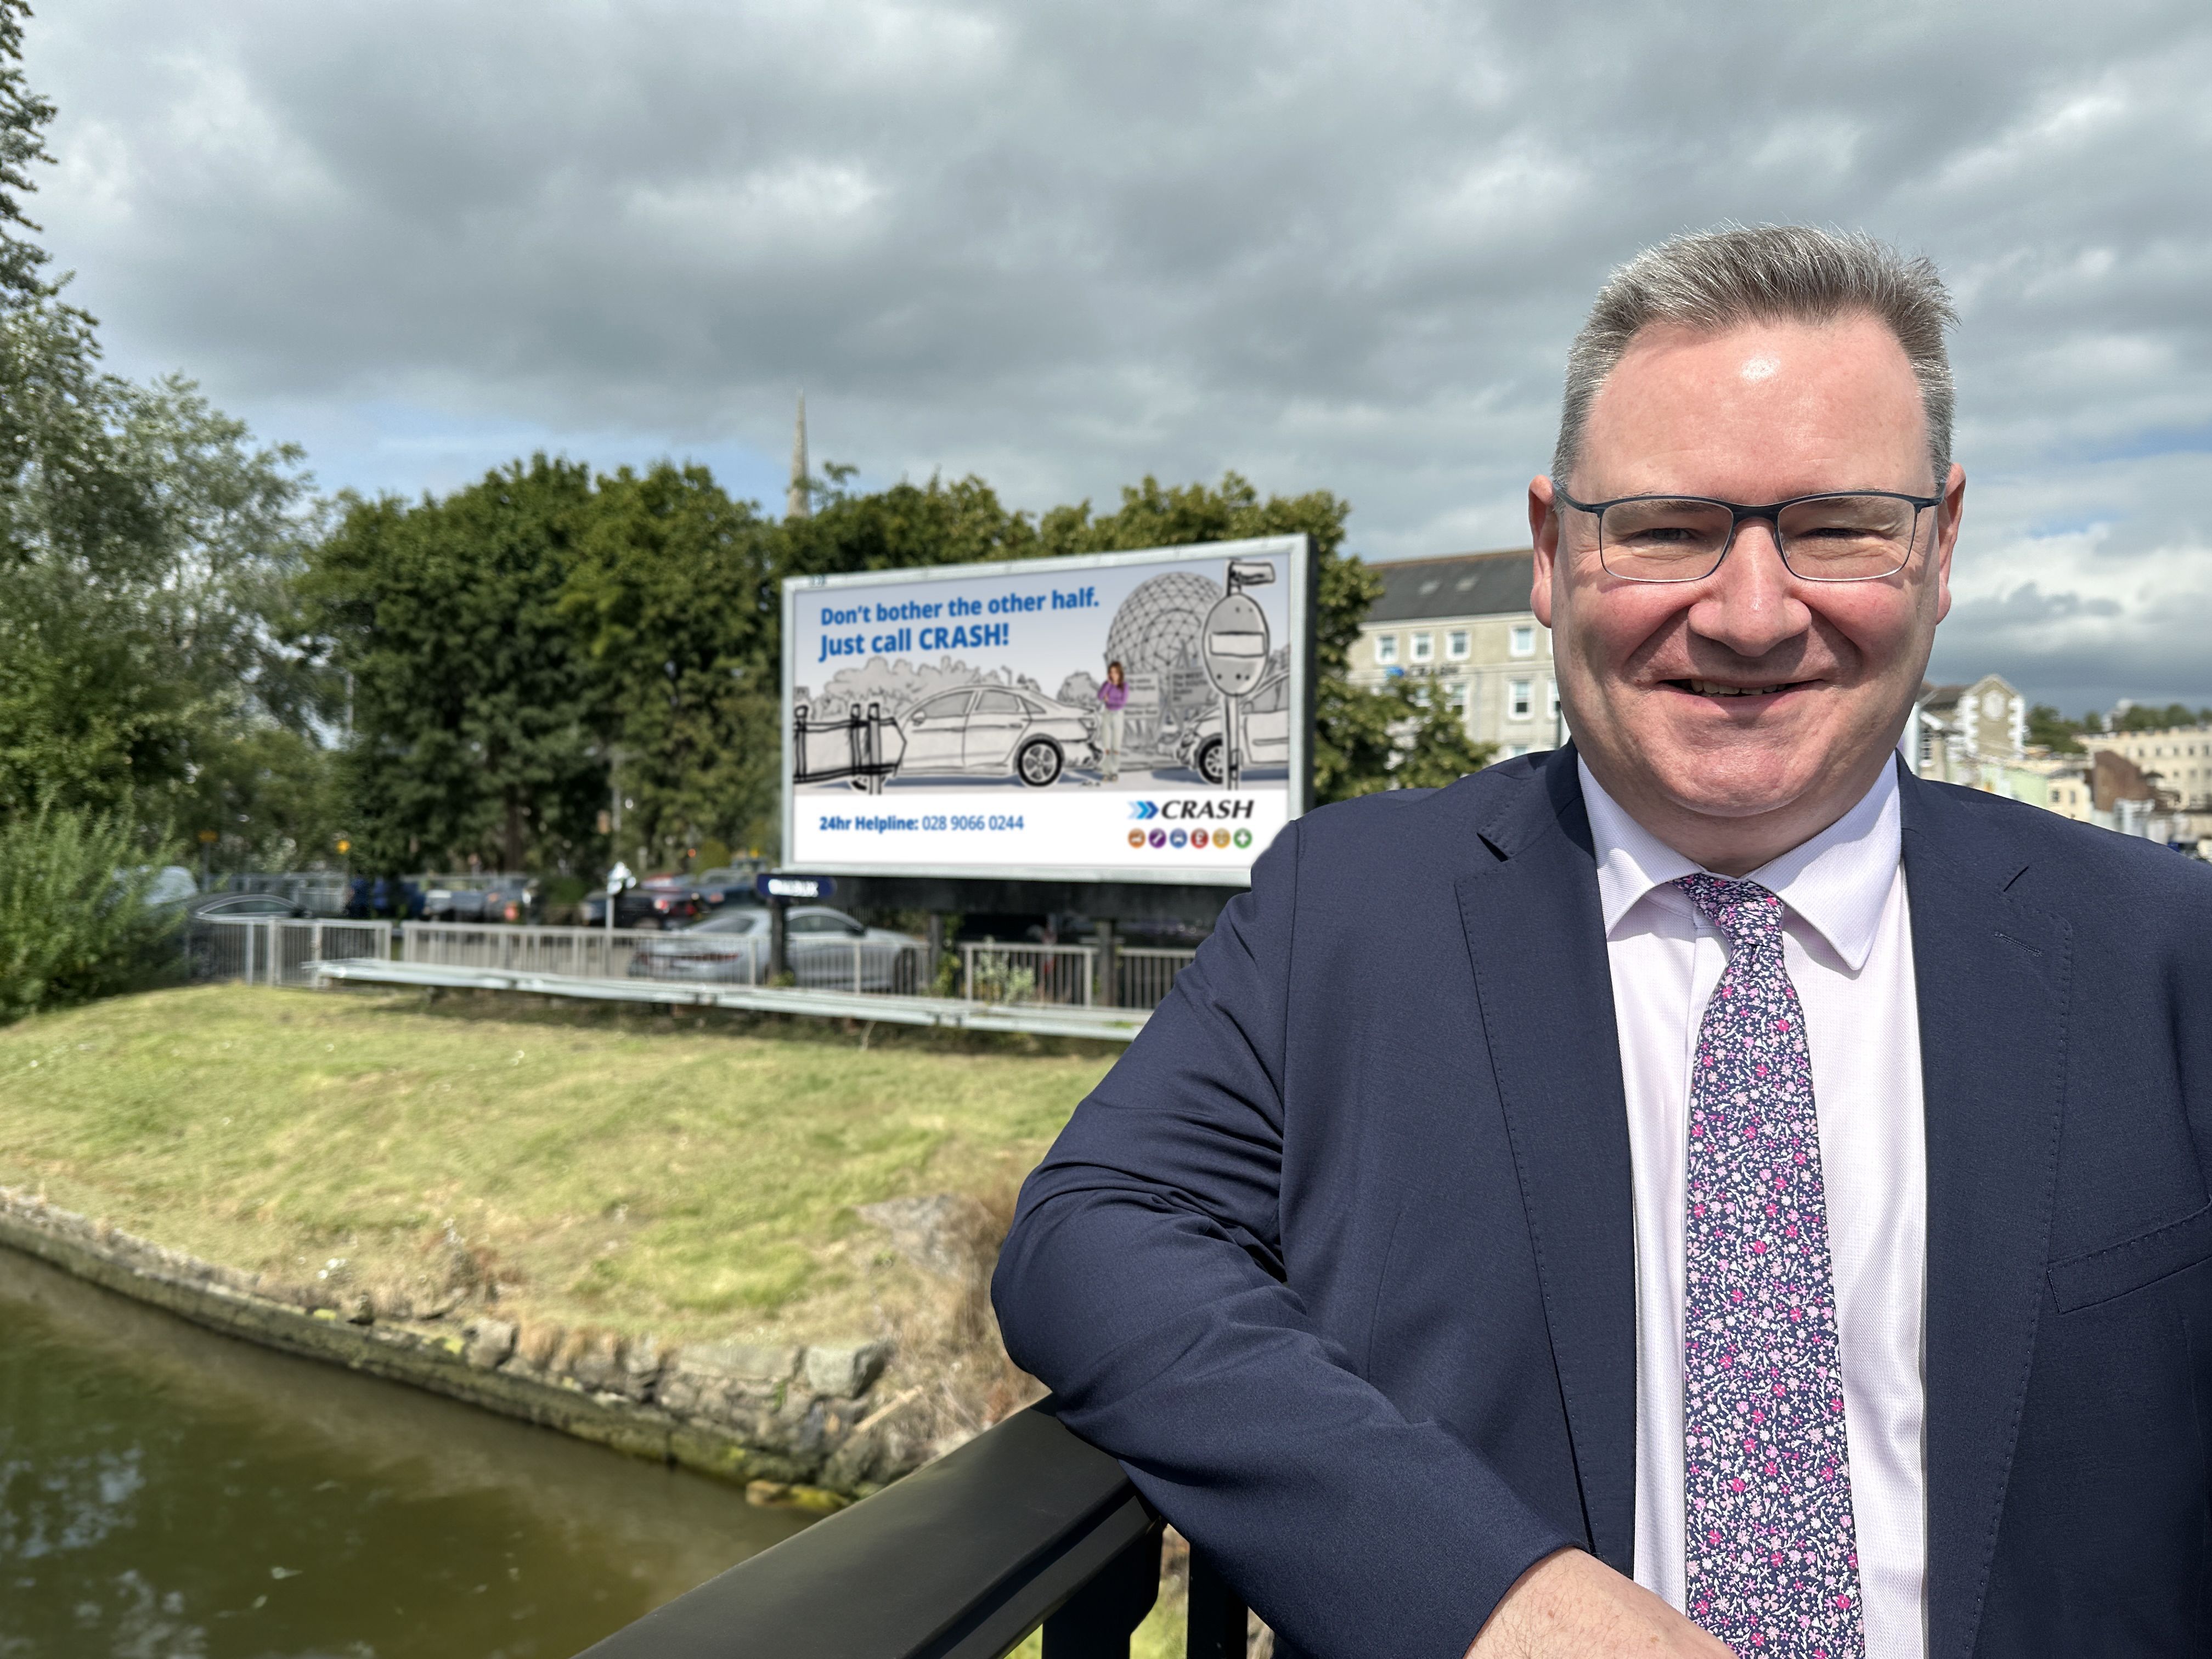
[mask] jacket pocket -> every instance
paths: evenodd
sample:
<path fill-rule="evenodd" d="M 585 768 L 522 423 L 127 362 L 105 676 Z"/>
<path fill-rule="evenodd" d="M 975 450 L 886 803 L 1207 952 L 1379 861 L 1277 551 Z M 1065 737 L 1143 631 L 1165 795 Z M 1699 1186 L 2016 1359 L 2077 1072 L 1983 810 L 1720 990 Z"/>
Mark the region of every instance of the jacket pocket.
<path fill-rule="evenodd" d="M 2047 1276 L 2059 1312 L 2065 1313 L 2123 1296 L 2212 1258 L 2212 1203 L 2189 1216 L 2146 1232 L 2135 1238 L 2051 1265 Z"/>

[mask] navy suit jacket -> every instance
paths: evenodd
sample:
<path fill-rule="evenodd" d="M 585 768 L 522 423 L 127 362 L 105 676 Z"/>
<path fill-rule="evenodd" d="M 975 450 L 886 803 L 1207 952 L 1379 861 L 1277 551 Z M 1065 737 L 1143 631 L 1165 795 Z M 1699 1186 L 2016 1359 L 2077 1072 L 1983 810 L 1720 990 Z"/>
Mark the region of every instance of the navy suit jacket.
<path fill-rule="evenodd" d="M 1075 1115 L 1025 1188 L 994 1289 L 1010 1353 L 1055 1391 L 1065 1423 L 1122 1461 L 1147 1498 L 1218 1563 L 1292 1655 L 1457 1659 L 1519 1573 L 1565 1544 L 1632 1572 L 1636 1404 L 1630 1146 L 1594 857 L 1571 750 L 1502 763 L 1441 791 L 1389 793 L 1315 811 L 1280 836 L 1142 1035 Z M 1925 1087 L 1928 1188 L 1925 1344 L 1930 1658 L 2212 1653 L 2212 872 L 2168 850 L 1982 794 L 1903 776 L 1902 819 Z"/>

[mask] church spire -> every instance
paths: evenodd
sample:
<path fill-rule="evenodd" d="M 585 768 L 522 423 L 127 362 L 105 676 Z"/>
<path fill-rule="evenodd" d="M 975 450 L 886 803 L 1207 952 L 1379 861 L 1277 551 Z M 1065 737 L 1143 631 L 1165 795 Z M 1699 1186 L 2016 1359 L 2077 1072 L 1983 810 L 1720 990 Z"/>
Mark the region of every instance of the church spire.
<path fill-rule="evenodd" d="M 808 462 L 805 401 L 803 390 L 799 392 L 791 475 L 787 508 L 787 518 L 803 519 L 810 516 L 811 504 L 808 489 Z"/>

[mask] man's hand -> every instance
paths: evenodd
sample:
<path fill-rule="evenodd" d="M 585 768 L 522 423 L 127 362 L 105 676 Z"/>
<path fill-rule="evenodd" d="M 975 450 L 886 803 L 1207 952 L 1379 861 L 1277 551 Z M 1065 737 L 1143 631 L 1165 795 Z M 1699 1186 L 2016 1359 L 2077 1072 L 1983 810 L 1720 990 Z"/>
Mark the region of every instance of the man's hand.
<path fill-rule="evenodd" d="M 1705 1632 L 1652 1594 L 1579 1549 L 1564 1549 L 1545 1558 L 1525 1571 L 1493 1611 L 1468 1652 L 1467 1659 L 1730 1659 L 1734 1650 Z"/>

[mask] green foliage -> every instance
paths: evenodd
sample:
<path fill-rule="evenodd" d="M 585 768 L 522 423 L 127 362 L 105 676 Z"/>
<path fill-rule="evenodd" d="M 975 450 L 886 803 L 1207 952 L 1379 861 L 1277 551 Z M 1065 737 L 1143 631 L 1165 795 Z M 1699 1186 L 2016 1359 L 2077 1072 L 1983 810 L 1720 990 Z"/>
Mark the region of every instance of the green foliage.
<path fill-rule="evenodd" d="M 161 947 L 174 933 L 179 915 L 173 908 L 150 909 L 144 901 L 158 866 L 170 856 L 158 850 L 151 855 L 126 812 L 99 813 L 43 806 L 0 823 L 0 1024 L 37 1011 L 143 987 L 159 978 L 172 959 Z"/>
<path fill-rule="evenodd" d="M 587 467 L 542 456 L 507 467 L 441 501 L 352 500 L 300 586 L 309 618 L 330 641 L 332 664 L 351 678 L 353 738 L 342 769 L 357 830 L 357 863 L 392 872 L 477 855 L 500 869 L 559 868 L 595 838 L 594 816 L 605 800 L 606 698 L 562 600 L 592 515 L 592 488 Z"/>
<path fill-rule="evenodd" d="M 14 303 L 41 297 L 52 291 L 38 274 L 50 256 L 34 243 L 14 234 L 15 229 L 38 230 L 24 212 L 22 198 L 37 188 L 28 171 L 31 164 L 52 161 L 45 147 L 43 130 L 56 114 L 52 104 L 29 90 L 21 66 L 23 22 L 31 15 L 27 0 L 0 0 L 0 301 Z"/>
<path fill-rule="evenodd" d="M 846 489 L 853 469 L 831 465 L 827 487 L 817 489 L 811 517 L 786 520 L 778 527 L 776 579 L 796 575 L 829 574 L 1036 556 L 1042 552 L 1080 550 L 1044 546 L 1027 514 L 1005 507 L 988 484 L 972 476 L 948 484 L 936 477 L 920 486 L 903 481 L 876 493 L 856 494 Z"/>
<path fill-rule="evenodd" d="M 778 799 L 777 530 L 751 503 L 732 503 L 702 467 L 659 465 L 640 477 L 626 468 L 601 479 L 559 605 L 574 626 L 606 698 L 627 808 L 622 854 L 658 865 L 677 864 L 686 848 L 710 842 L 767 846 L 775 840 Z"/>
<path fill-rule="evenodd" d="M 2031 707 L 2027 717 L 2027 742 L 2045 747 L 2055 753 L 2071 754 L 2083 752 L 2077 738 L 2085 728 L 2081 723 L 2066 720 L 2053 705 L 2037 704 Z"/>
<path fill-rule="evenodd" d="M 52 107 L 26 89 L 19 62 L 24 6 L 0 0 L 0 823 L 52 803 L 112 813 L 131 802 L 152 818 L 229 830 L 258 817 L 234 783 L 253 771 L 230 751 L 266 751 L 271 728 L 302 742 L 329 697 L 311 658 L 301 652 L 285 593 L 314 519 L 296 447 L 257 448 L 244 425 L 214 410 L 189 380 L 173 376 L 141 387 L 101 371 L 93 321 L 37 276 L 46 255 L 12 230 L 33 228 L 21 210 Z"/>
<path fill-rule="evenodd" d="M 2133 705 L 2122 711 L 2112 723 L 2111 729 L 2117 732 L 2146 732 L 2212 724 L 2212 708 L 2191 711 L 2186 705 L 2177 702 L 2161 708 L 2147 705 Z"/>

